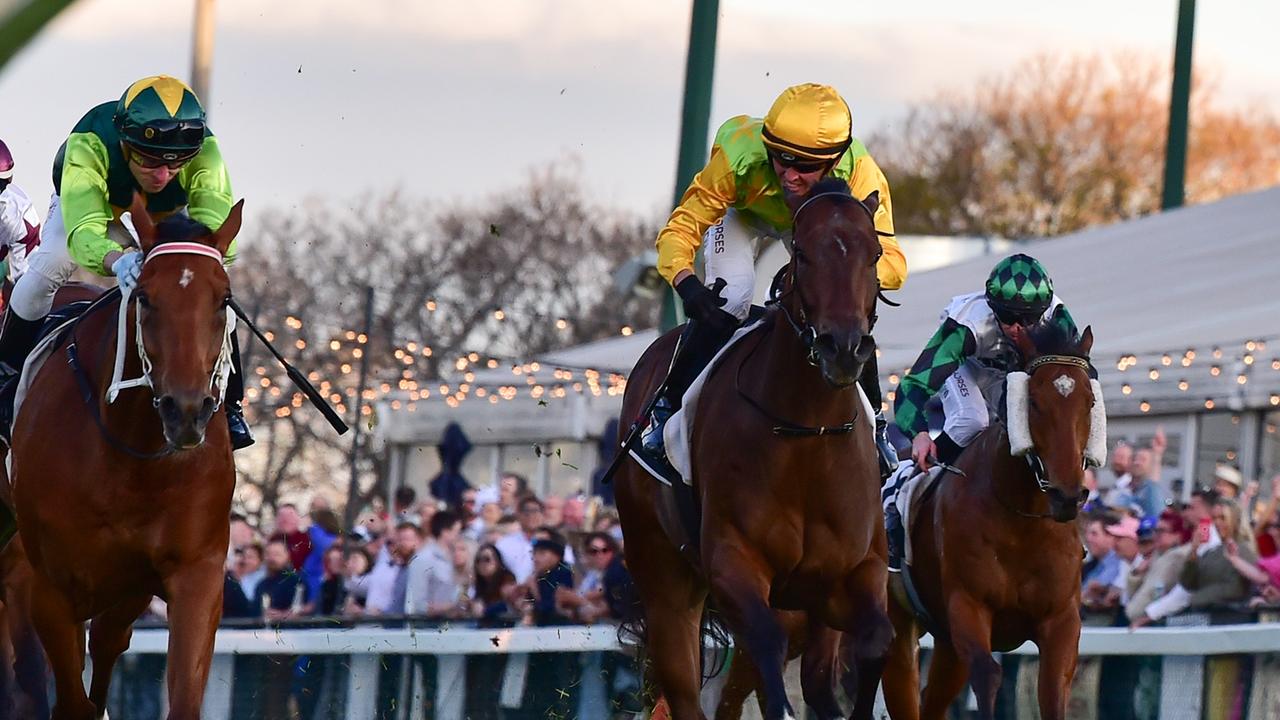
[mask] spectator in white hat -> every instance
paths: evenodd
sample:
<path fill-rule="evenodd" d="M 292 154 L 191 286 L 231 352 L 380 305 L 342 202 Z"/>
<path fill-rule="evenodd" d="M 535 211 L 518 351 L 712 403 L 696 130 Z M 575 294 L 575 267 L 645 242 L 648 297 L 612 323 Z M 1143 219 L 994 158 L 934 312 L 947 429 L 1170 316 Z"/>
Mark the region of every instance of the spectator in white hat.
<path fill-rule="evenodd" d="M 1214 471 L 1215 488 L 1219 496 L 1234 500 L 1238 498 L 1243 486 L 1243 475 L 1236 469 L 1228 465 L 1217 464 Z"/>

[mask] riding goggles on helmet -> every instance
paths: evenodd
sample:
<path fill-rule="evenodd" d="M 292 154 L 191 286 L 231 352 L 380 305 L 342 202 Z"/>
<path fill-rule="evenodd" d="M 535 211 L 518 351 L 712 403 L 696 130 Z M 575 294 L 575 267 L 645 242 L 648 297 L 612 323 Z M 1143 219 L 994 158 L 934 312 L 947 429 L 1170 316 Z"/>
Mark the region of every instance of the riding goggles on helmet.
<path fill-rule="evenodd" d="M 203 142 L 205 133 L 205 123 L 201 120 L 160 119 L 149 122 L 141 128 L 128 128 L 126 134 L 135 144 L 151 150 L 152 154 L 167 160 L 175 160 L 184 155 L 193 155 L 198 152 Z"/>

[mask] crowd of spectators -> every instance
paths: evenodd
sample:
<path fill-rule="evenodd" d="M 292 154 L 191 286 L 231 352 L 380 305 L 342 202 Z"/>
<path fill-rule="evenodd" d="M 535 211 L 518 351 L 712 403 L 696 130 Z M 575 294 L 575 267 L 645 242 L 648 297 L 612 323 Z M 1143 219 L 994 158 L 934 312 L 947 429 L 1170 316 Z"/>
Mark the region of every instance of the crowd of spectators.
<path fill-rule="evenodd" d="M 1159 430 L 1148 446 L 1136 447 L 1120 441 L 1110 453 L 1108 467 L 1085 472 L 1089 497 L 1080 516 L 1080 530 L 1086 553 L 1082 570 L 1081 603 L 1087 623 L 1135 628 L 1163 622 L 1182 612 L 1226 613 L 1242 621 L 1253 608 L 1280 606 L 1280 514 L 1280 474 L 1271 479 L 1266 501 L 1259 500 L 1260 483 L 1248 481 L 1236 468 L 1219 463 L 1210 477 L 1193 486 L 1187 503 L 1177 501 L 1174 483 L 1161 478 L 1166 439 Z M 1156 658 L 1115 656 L 1102 659 L 1082 658 L 1081 669 L 1099 663 L 1098 717 L 1104 720 L 1128 720 L 1157 717 L 1160 664 Z M 1224 691 L 1242 705 L 1247 683 L 1236 658 L 1211 659 L 1210 666 L 1223 666 Z"/>
<path fill-rule="evenodd" d="M 1233 604 L 1268 605 L 1280 603 L 1280 557 L 1277 553 L 1280 519 L 1277 515 L 1277 499 L 1280 495 L 1280 474 L 1272 479 L 1268 500 L 1259 502 L 1259 482 L 1246 482 L 1238 469 L 1220 464 L 1214 470 L 1213 485 L 1196 487 L 1186 504 L 1175 502 L 1160 478 L 1161 459 L 1166 446 L 1163 433 L 1158 431 L 1149 447 L 1134 448 L 1122 442 L 1111 451 L 1109 466 L 1085 477 L 1091 494 L 1082 514 L 1082 533 L 1087 553 L 1082 576 L 1082 606 L 1093 612 L 1121 611 L 1126 623 L 1136 628 L 1188 609 L 1200 610 Z"/>
<path fill-rule="evenodd" d="M 448 624 L 480 627 L 547 626 L 617 622 L 623 618 L 630 591 L 621 528 L 613 511 L 584 497 L 535 496 L 522 476 L 507 473 L 493 487 L 459 489 L 451 504 L 432 497 L 421 500 L 410 486 L 397 489 L 390 510 L 365 512 L 346 533 L 324 497 L 313 498 L 305 518 L 295 504 L 278 505 L 273 521 L 259 531 L 243 516 L 233 516 L 224 593 L 224 624 L 306 624 L 312 617 L 318 622 L 375 622 L 388 626 Z M 539 709 L 531 718 L 556 705 L 618 703 L 639 684 L 628 660 L 594 655 L 549 654 L 530 665 L 524 706 Z M 293 681 L 283 676 L 272 683 L 283 690 L 264 692 L 265 717 L 286 714 L 290 700 L 306 714 L 306 692 L 323 690 L 307 686 L 301 665 L 292 667 Z M 500 682 L 505 656 L 477 657 L 468 670 Z M 496 717 L 496 696 L 481 692 L 468 717 Z M 324 658 L 307 663 L 312 676 L 320 676 Z M 520 717 L 519 708 L 508 708 L 502 717 Z M 573 694 L 556 690 L 575 687 Z"/>

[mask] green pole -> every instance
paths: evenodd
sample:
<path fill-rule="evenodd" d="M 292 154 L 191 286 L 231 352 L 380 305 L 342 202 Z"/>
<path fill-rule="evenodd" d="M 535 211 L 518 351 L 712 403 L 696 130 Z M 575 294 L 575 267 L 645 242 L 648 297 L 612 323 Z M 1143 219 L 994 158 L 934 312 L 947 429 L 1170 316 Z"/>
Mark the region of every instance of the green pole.
<path fill-rule="evenodd" d="M 1169 119 L 1162 201 L 1162 209 L 1166 210 L 1183 206 L 1185 199 L 1185 179 L 1188 132 L 1189 100 L 1191 87 L 1193 34 L 1195 19 L 1195 0 L 1179 0 L 1179 5 Z"/>
<path fill-rule="evenodd" d="M 689 46 L 687 56 L 683 103 L 681 117 L 680 143 L 673 201 L 673 207 L 679 203 L 689 183 L 706 162 L 708 150 L 709 121 L 715 57 L 718 14 L 718 0 L 693 0 Z M 683 322 L 682 313 L 678 307 L 674 292 L 669 286 L 664 292 L 660 327 L 664 332 Z"/>

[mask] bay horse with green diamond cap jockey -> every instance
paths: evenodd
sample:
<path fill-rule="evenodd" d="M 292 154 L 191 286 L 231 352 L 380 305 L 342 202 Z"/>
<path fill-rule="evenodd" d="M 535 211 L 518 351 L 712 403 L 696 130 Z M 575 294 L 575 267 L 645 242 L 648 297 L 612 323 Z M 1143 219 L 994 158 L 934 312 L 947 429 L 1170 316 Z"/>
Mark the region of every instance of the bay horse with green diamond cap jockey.
<path fill-rule="evenodd" d="M 32 571 L 30 617 L 52 668 L 57 694 L 53 717 L 58 720 L 87 720 L 104 716 L 113 664 L 129 645 L 133 622 L 157 595 L 168 603 L 167 682 L 170 720 L 199 719 L 221 610 L 225 559 L 235 474 L 228 423 L 217 417 L 227 388 L 235 326 L 230 281 L 223 262 L 241 223 L 242 202 L 235 204 L 217 231 L 183 214 L 173 214 L 154 225 L 139 195 L 130 208 L 143 260 L 140 272 L 117 293 L 104 293 L 55 339 L 52 354 L 30 377 L 12 433 L 12 487 L 21 544 Z M 87 649 L 93 660 L 92 684 L 86 696 L 83 677 L 86 621 L 90 623 Z"/>
<path fill-rule="evenodd" d="M 135 281 L 141 266 L 141 255 L 132 248 L 134 240 L 120 218 L 137 193 L 144 197 L 147 210 L 160 219 L 172 213 L 184 214 L 210 228 L 218 228 L 226 219 L 233 203 L 230 181 L 217 140 L 205 123 L 205 112 L 192 90 L 174 77 L 159 75 L 144 78 L 130 85 L 119 99 L 93 107 L 75 126 L 57 154 L 53 169 L 54 192 L 41 236 L 41 251 L 32 255 L 29 270 L 16 281 L 0 338 L 0 379 L 8 385 L 0 397 L 0 431 L 7 435 L 12 425 L 13 380 L 19 373 L 51 308 L 55 293 L 79 266 L 101 276 L 115 276 L 121 284 Z M 237 348 L 233 356 L 236 367 L 226 402 L 226 413 L 234 445 L 238 450 L 254 442 L 240 407 L 243 393 Z M 228 263 L 236 256 L 234 244 L 228 251 Z"/>
<path fill-rule="evenodd" d="M 897 632 L 884 677 L 886 704 L 894 720 L 940 719 L 969 678 L 978 697 L 979 717 L 992 718 L 1001 672 L 991 650 L 1009 651 L 1027 641 L 1037 642 L 1041 659 L 1039 685 L 1040 715 L 1048 720 L 1064 719 L 1068 692 L 1076 663 L 1079 632 L 1080 541 L 1073 522 L 1081 500 L 1084 468 L 1101 464 L 1105 453 L 1105 413 L 1101 389 L 1088 358 L 1093 340 L 1090 328 L 1080 334 L 1041 263 L 1025 254 L 1002 259 L 990 273 L 984 291 L 954 297 L 943 313 L 943 322 L 899 388 L 894 420 L 913 441 L 912 455 L 887 482 L 883 497 L 894 581 L 890 611 Z M 904 529 L 896 496 L 908 479 L 935 464 L 944 468 L 932 487 L 915 493 L 911 526 Z M 916 638 L 924 631 L 934 634 L 936 647 L 921 708 L 919 690 Z M 908 568 L 902 556 L 907 532 L 911 538 L 911 562 Z M 982 532 L 975 532 L 974 519 L 982 519 Z"/>
<path fill-rule="evenodd" d="M 718 131 L 707 166 L 699 172 L 658 238 L 658 269 L 681 296 L 690 325 L 657 340 L 635 366 L 624 401 L 622 426 L 647 425 L 640 444 L 619 468 L 615 493 L 627 539 L 645 550 L 628 559 L 647 618 L 643 640 L 664 705 L 677 720 L 698 718 L 699 622 L 707 593 L 760 672 L 768 720 L 793 717 L 781 685 L 787 642 L 775 608 L 807 611 L 811 624 L 804 676 L 805 701 L 825 718 L 841 717 L 835 694 L 839 630 L 851 632 L 859 652 L 882 656 L 891 633 L 885 609 L 885 555 L 880 513 L 875 506 L 885 461 L 897 463 L 891 452 L 878 464 L 875 413 L 881 403 L 871 335 L 878 290 L 899 288 L 906 277 L 905 259 L 893 236 L 888 182 L 862 144 L 852 137 L 849 108 L 833 88 L 808 83 L 784 90 L 763 120 L 742 116 L 730 119 Z M 728 351 L 723 372 L 711 374 L 703 391 L 691 444 L 692 491 L 701 508 L 698 527 L 687 528 L 701 547 L 679 547 L 662 517 L 660 483 L 683 484 L 664 452 L 663 428 L 697 375 L 748 314 L 754 282 L 754 243 L 767 237 L 785 242 L 793 258 L 779 278 L 780 293 L 761 328 Z M 762 406 L 785 412 L 797 433 L 778 432 L 778 423 L 738 395 L 750 391 Z M 704 245 L 707 285 L 693 275 L 694 256 Z M 871 698 L 858 697 L 858 717 L 870 717 Z M 839 390 L 858 382 L 864 391 Z"/>

